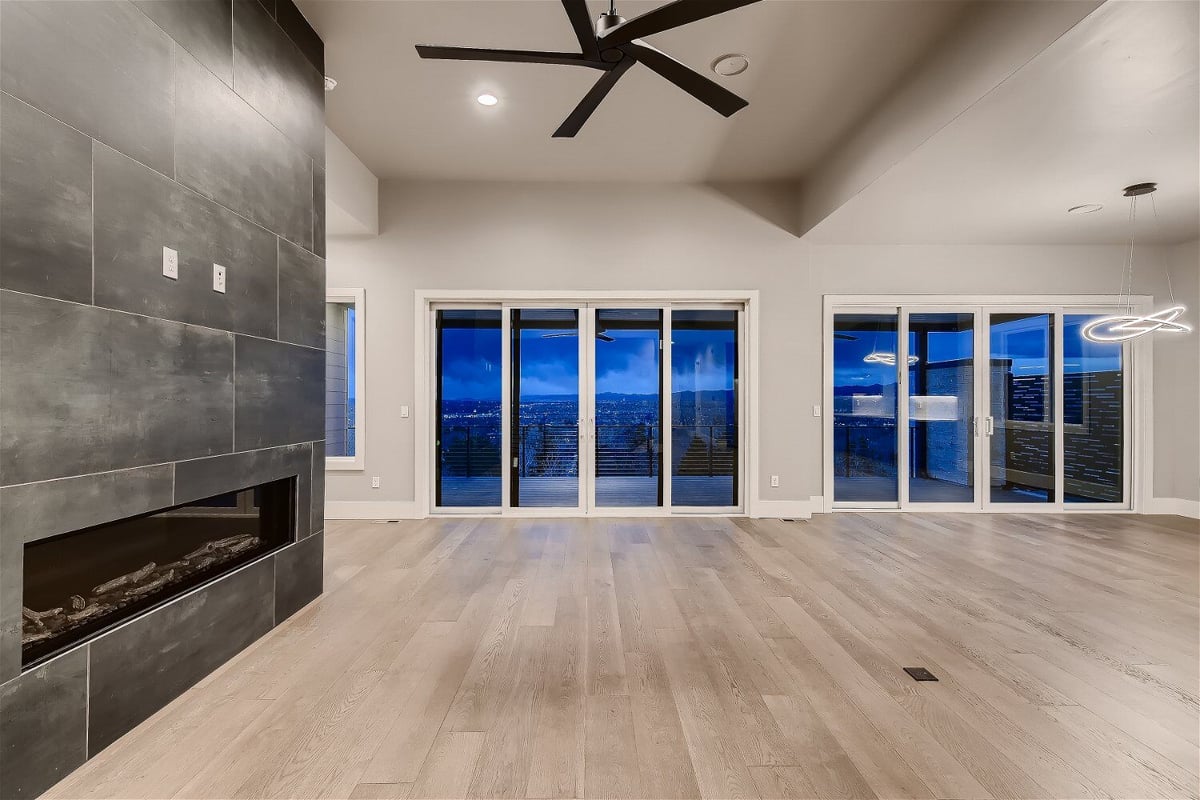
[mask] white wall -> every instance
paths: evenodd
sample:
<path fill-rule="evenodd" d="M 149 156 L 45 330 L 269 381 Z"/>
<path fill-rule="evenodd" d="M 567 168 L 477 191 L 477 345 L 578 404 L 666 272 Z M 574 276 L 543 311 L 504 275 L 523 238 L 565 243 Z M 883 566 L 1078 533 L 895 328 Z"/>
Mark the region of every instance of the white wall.
<path fill-rule="evenodd" d="M 1154 496 L 1200 502 L 1200 359 L 1200 240 L 1169 248 L 1162 248 L 1148 259 L 1137 258 L 1135 280 L 1139 274 L 1155 282 L 1153 290 L 1162 304 L 1168 300 L 1162 266 L 1169 271 L 1175 299 L 1189 308 L 1185 318 L 1194 330 L 1189 334 L 1159 335 L 1155 341 L 1154 362 L 1156 389 L 1154 400 L 1155 452 L 1154 475 Z"/>
<path fill-rule="evenodd" d="M 744 195 L 738 204 L 710 188 L 678 185 L 598 185 L 459 183 L 400 184 L 381 184 L 380 236 L 368 239 L 330 238 L 328 249 L 328 283 L 366 289 L 366 372 L 369 410 L 364 473 L 329 473 L 327 495 L 330 501 L 413 501 L 413 419 L 401 420 L 395 410 L 413 402 L 413 290 L 418 289 L 758 289 L 762 292 L 761 317 L 759 496 L 766 500 L 806 501 L 821 492 L 821 422 L 810 411 L 821 399 L 821 296 L 826 293 L 1111 294 L 1117 291 L 1125 251 L 1119 246 L 812 246 L 750 212 Z M 1192 440 L 1196 440 L 1196 389 L 1167 412 L 1180 425 L 1190 411 Z M 1183 372 L 1169 362 L 1155 371 L 1165 386 Z M 779 489 L 767 486 L 771 474 L 782 476 Z M 382 488 L 372 491 L 369 476 L 381 476 Z M 1173 477 L 1170 491 L 1188 496 Z"/>

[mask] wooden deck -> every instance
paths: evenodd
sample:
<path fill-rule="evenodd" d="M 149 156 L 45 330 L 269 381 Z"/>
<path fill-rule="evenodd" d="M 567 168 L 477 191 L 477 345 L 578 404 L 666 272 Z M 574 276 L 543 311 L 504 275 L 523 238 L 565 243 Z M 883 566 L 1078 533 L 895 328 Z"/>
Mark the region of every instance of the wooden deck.
<path fill-rule="evenodd" d="M 841 514 L 802 523 L 702 518 L 549 520 L 440 519 L 392 524 L 334 522 L 326 533 L 326 594 L 52 789 L 53 798 L 403 798 L 410 797 L 601 798 L 1171 798 L 1197 796 L 1199 532 L 1195 521 L 1171 517 Z M 915 684 L 900 668 L 927 666 L 941 681 Z"/>
<path fill-rule="evenodd" d="M 654 507 L 658 505 L 658 478 L 654 476 L 601 476 L 596 478 L 596 499 L 598 507 Z M 527 507 L 576 507 L 579 503 L 580 481 L 573 477 L 528 477 L 521 479 L 520 505 Z M 715 477 L 689 477 L 673 478 L 674 504 L 681 506 L 700 506 L 715 507 L 731 505 L 733 480 L 731 476 Z M 443 479 L 443 505 L 449 507 L 488 507 L 500 505 L 501 478 L 447 477 Z"/>

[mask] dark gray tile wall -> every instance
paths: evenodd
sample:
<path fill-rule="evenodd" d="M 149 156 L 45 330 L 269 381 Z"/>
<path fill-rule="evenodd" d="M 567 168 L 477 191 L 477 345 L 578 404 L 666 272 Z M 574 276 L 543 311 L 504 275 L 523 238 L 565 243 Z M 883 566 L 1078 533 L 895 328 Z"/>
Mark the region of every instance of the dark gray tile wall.
<path fill-rule="evenodd" d="M 233 6 L 234 90 L 319 164 L 324 165 L 324 77 L 320 69 L 311 64 L 287 35 L 257 0 L 235 0 Z"/>
<path fill-rule="evenodd" d="M 172 40 L 131 3 L 83 0 L 44 2 L 40 0 L 4 0 L 0 5 L 0 89 L 165 174 L 173 174 L 172 145 L 175 91 L 172 79 Z"/>
<path fill-rule="evenodd" d="M 207 585 L 92 642 L 88 739 L 89 754 L 93 756 L 272 628 L 274 612 L 273 590 L 274 574 L 273 556 L 245 567 L 217 583 Z"/>
<path fill-rule="evenodd" d="M 95 305 L 263 337 L 276 336 L 277 236 L 218 204 L 104 146 L 95 145 Z M 178 280 L 165 279 L 161 273 L 162 248 L 167 245 L 178 252 Z M 227 290 L 223 295 L 212 289 L 213 264 L 226 266 Z"/>
<path fill-rule="evenodd" d="M 0 385 L 0 485 L 29 482 L 228 452 L 233 443 L 234 335 L 220 331 L 6 291 L 0 291 L 0 359 L 5 373 Z"/>
<path fill-rule="evenodd" d="M 324 351 L 268 340 L 236 336 L 236 370 L 235 449 L 240 451 L 274 446 L 291 442 L 321 440 L 324 436 Z"/>
<path fill-rule="evenodd" d="M 277 624 L 290 617 L 321 594 L 323 567 L 323 533 L 318 533 L 292 547 L 278 553 L 275 559 L 275 578 L 274 613 Z"/>
<path fill-rule="evenodd" d="M 304 249 L 283 240 L 279 240 L 278 264 L 279 320 L 278 339 L 284 341 L 321 349 L 325 347 L 325 329 L 326 321 L 324 296 L 325 278 L 325 260 Z"/>
<path fill-rule="evenodd" d="M 6 799 L 36 797 L 85 761 L 87 756 L 87 713 L 88 649 L 83 647 L 66 654 L 0 687 L 0 782 L 0 796 Z"/>
<path fill-rule="evenodd" d="M 230 35 L 232 23 L 232 0 L 135 0 L 137 7 L 179 45 L 225 83 L 233 85 L 233 47 Z"/>
<path fill-rule="evenodd" d="M 312 245 L 312 159 L 239 96 L 182 49 L 176 53 L 177 95 L 177 117 L 175 147 L 176 178 L 183 184 L 232 209 L 285 238 L 309 249 Z"/>
<path fill-rule="evenodd" d="M 92 301 L 91 228 L 92 193 L 91 184 L 91 139 L 27 104 L 7 94 L 0 94 L 0 235 L 0 287 L 84 303 Z"/>
<path fill-rule="evenodd" d="M 324 206 L 323 46 L 290 0 L 271 0 L 235 11 L 235 0 L 5 0 L 0 3 L 0 721 L 0 797 L 35 796 L 320 592 L 323 517 L 323 394 Z M 291 475 L 296 476 L 296 543 L 23 673 L 19 653 L 24 543 Z M 164 245 L 179 251 L 179 280 L 161 276 Z M 212 264 L 227 267 L 227 293 L 211 290 Z"/>

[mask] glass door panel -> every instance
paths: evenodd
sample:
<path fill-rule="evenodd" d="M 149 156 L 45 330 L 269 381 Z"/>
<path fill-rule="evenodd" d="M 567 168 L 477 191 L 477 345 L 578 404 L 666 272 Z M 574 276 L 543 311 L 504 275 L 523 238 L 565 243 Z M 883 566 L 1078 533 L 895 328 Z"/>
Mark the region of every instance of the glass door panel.
<path fill-rule="evenodd" d="M 515 507 L 557 507 L 576 508 L 580 506 L 580 319 L 578 309 L 511 309 L 511 369 L 512 373 L 510 442 L 512 462 L 510 477 L 510 506 Z"/>
<path fill-rule="evenodd" d="M 898 345 L 898 315 L 894 313 L 840 313 L 834 315 L 833 336 L 833 443 L 834 501 L 841 503 L 898 503 L 897 415 L 898 373 L 896 362 Z"/>
<path fill-rule="evenodd" d="M 671 495 L 673 506 L 725 508 L 738 506 L 739 433 L 738 428 L 738 311 L 715 309 L 708 310 L 674 309 L 671 315 Z"/>
<path fill-rule="evenodd" d="M 999 504 L 1056 502 L 1055 401 L 1055 314 L 1046 312 L 990 313 L 989 328 L 990 371 L 988 377 L 989 403 L 985 432 L 989 437 L 989 478 L 988 501 Z"/>
<path fill-rule="evenodd" d="M 502 395 L 503 391 L 501 313 L 499 308 L 491 310 L 440 310 L 436 312 L 436 377 L 435 446 L 436 454 L 435 507 L 500 507 L 502 500 Z"/>
<path fill-rule="evenodd" d="M 974 428 L 975 404 L 974 313 L 909 313 L 908 318 L 908 501 L 914 503 L 971 503 L 975 501 L 975 443 Z"/>
<path fill-rule="evenodd" d="M 661 358 L 663 315 L 661 309 L 596 309 L 595 313 L 594 354 L 594 458 L 595 506 L 600 507 L 659 507 L 663 503 L 662 460 L 662 379 Z"/>
<path fill-rule="evenodd" d="M 1123 348 L 1120 343 L 1096 343 L 1082 338 L 1082 328 L 1091 321 L 1106 315 L 1090 314 L 1065 314 L 1063 318 L 1063 375 L 1064 503 L 1124 503 L 1124 411 Z"/>

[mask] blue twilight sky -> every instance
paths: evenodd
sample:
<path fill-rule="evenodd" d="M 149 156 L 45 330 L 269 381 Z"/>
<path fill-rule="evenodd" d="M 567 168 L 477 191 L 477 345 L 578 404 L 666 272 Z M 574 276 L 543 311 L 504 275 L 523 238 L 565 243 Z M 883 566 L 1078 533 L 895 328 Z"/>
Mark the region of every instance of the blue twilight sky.
<path fill-rule="evenodd" d="M 473 399 L 499 401 L 502 387 L 501 362 L 501 332 L 493 329 L 444 329 L 443 334 L 443 398 L 451 400 Z M 597 393 L 657 394 L 659 390 L 659 358 L 657 333 L 653 331 L 612 330 L 607 333 L 617 341 L 596 343 Z M 733 331 L 675 331 L 673 341 L 673 373 L 674 391 L 700 391 L 733 389 Z M 577 396 L 579 379 L 578 340 L 575 336 L 544 338 L 545 331 L 524 330 L 521 342 L 521 388 L 523 396 Z"/>

